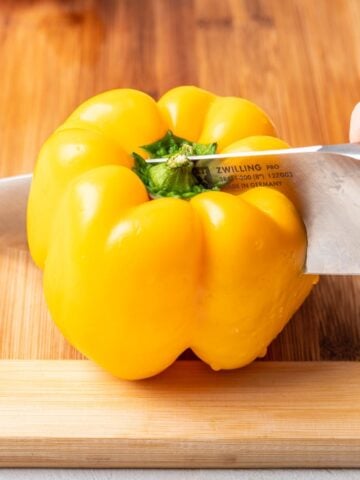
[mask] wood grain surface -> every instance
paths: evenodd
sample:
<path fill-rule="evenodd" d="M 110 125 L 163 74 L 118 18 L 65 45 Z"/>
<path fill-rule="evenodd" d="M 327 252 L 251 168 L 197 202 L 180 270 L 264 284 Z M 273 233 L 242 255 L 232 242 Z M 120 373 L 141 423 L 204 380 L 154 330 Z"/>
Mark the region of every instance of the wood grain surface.
<path fill-rule="evenodd" d="M 223 95 L 240 95 L 258 102 L 272 115 L 282 137 L 294 145 L 346 141 L 350 111 L 360 95 L 360 2 L 356 0 L 163 0 L 88 0 L 60 1 L 0 0 L 0 176 L 32 171 L 39 147 L 53 129 L 84 99 L 106 89 L 129 86 L 144 90 L 156 97 L 171 87 L 181 84 L 195 84 Z M 281 360 L 360 359 L 360 278 L 323 277 L 311 296 L 270 349 L 267 358 Z M 73 359 L 81 357 L 63 339 L 49 318 L 41 291 L 41 276 L 24 252 L 10 250 L 0 253 L 0 358 L 49 359 Z"/>
<path fill-rule="evenodd" d="M 88 361 L 71 361 L 82 357 L 60 335 L 49 317 L 41 290 L 41 275 L 24 251 L 9 249 L 0 253 L 0 466 L 149 467 L 287 467 L 360 467 L 360 362 L 299 362 L 303 360 L 360 360 L 360 278 L 323 277 L 309 299 L 270 348 L 267 358 L 282 362 L 259 362 L 239 371 L 216 374 L 199 362 L 178 362 L 155 379 L 133 383 L 117 381 Z M 137 0 L 0 0 L 0 177 L 32 171 L 40 145 L 54 128 L 84 99 L 103 90 L 124 86 L 143 89 L 157 98 L 168 89 L 179 84 L 195 84 L 223 95 L 240 95 L 256 101 L 272 115 L 282 137 L 294 145 L 346 142 L 350 109 L 360 98 L 360 1 L 354 0 Z"/>
<path fill-rule="evenodd" d="M 0 361 L 0 382 L 3 386 L 0 397 L 0 466 L 125 467 L 219 467 L 224 468 L 247 467 L 360 467 L 360 411 L 357 404 L 360 394 L 360 382 L 353 382 L 360 377 L 360 363 L 334 362 L 290 362 L 256 363 L 242 370 L 217 375 L 200 362 L 178 362 L 162 374 L 149 380 L 138 382 L 121 382 L 105 373 L 88 361 L 13 361 Z M 334 384 L 339 388 L 334 396 Z"/>

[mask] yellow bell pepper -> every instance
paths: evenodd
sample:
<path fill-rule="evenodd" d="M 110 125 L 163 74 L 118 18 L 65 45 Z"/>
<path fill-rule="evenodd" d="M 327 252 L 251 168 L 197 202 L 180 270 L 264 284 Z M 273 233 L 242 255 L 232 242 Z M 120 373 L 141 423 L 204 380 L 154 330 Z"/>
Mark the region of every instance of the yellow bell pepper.
<path fill-rule="evenodd" d="M 219 97 L 197 87 L 183 86 L 169 91 L 157 102 L 143 92 L 127 89 L 112 90 L 93 97 L 78 107 L 44 144 L 38 158 L 28 204 L 28 240 L 33 259 L 44 271 L 44 291 L 52 317 L 65 336 L 77 349 L 115 375 L 127 379 L 139 379 L 157 374 L 170 365 L 185 349 L 190 348 L 214 369 L 230 369 L 240 367 L 265 354 L 267 347 L 308 295 L 316 278 L 302 274 L 306 250 L 306 234 L 301 220 L 292 203 L 279 191 L 263 187 L 255 188 L 239 195 L 219 191 L 222 185 L 203 185 L 193 171 L 186 154 L 247 149 L 286 148 L 286 144 L 277 138 L 273 124 L 262 110 L 247 100 L 231 97 Z M 150 166 L 141 157 L 170 155 L 167 163 Z"/>

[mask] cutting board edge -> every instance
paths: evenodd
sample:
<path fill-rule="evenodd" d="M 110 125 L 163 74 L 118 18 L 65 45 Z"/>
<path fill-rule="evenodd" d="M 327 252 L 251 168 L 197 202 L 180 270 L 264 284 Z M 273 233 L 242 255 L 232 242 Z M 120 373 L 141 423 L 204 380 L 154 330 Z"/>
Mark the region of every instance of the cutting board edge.
<path fill-rule="evenodd" d="M 179 362 L 154 380 L 142 382 L 122 382 L 107 374 L 87 360 L 1 360 L 0 366 L 0 417 L 0 467 L 178 468 L 287 468 L 294 467 L 331 468 L 360 467 L 360 436 L 355 425 L 360 425 L 360 405 L 354 401 L 360 397 L 360 362 L 257 362 L 237 372 L 215 373 L 199 362 L 191 361 Z M 254 428 L 262 425 L 261 405 L 266 405 L 264 394 L 269 395 L 275 411 L 270 417 L 271 430 L 239 435 L 239 424 L 234 424 L 234 435 L 231 437 L 231 415 L 247 417 L 246 407 L 255 420 Z M 288 415 L 290 419 L 305 413 L 304 432 L 293 432 L 290 438 L 280 438 Z M 175 404 L 188 429 L 176 436 L 171 429 L 175 424 L 172 408 Z M 343 405 L 325 400 L 338 388 L 343 392 L 348 415 L 341 413 Z M 300 382 L 314 390 L 314 408 L 309 404 L 309 393 L 298 396 Z M 114 433 L 108 436 L 97 427 L 105 424 L 109 429 L 116 423 L 127 435 Z M 47 421 L 54 422 L 58 431 L 64 423 L 65 431 L 51 435 Z M 78 423 L 73 428 L 80 428 L 79 433 L 66 429 L 66 421 L 71 422 L 72 417 Z M 320 418 L 320 432 L 310 423 L 312 414 Z M 214 377 L 225 391 L 224 401 L 213 383 Z M 161 431 L 152 439 L 148 429 L 155 425 Z M 92 428 L 91 422 L 98 424 L 90 437 L 86 437 L 86 432 Z M 140 423 L 131 424 L 134 413 L 141 416 Z M 289 401 L 296 402 L 293 411 L 289 406 Z M 199 393 L 202 404 L 197 405 L 196 398 Z M 125 412 L 119 412 L 119 405 L 125 405 Z M 302 428 L 302 421 L 296 420 L 296 425 Z M 202 425 L 207 432 L 198 432 Z M 179 393 L 173 390 L 179 384 Z M 223 409 L 224 423 L 220 421 Z M 78 392 L 72 387 L 79 384 Z M 120 398 L 113 398 L 117 391 Z M 96 401 L 102 406 L 98 410 Z M 173 403 L 179 396 L 179 403 Z M 347 397 L 353 393 L 355 398 Z M 327 413 L 330 417 L 327 425 Z"/>
<path fill-rule="evenodd" d="M 145 440 L 99 439 L 94 439 L 90 442 L 86 439 L 36 439 L 0 439 L 0 468 L 114 468 L 360 468 L 360 439 L 353 442 L 305 442 L 271 441 L 262 443 L 241 441 L 231 442 L 203 442 Z"/>

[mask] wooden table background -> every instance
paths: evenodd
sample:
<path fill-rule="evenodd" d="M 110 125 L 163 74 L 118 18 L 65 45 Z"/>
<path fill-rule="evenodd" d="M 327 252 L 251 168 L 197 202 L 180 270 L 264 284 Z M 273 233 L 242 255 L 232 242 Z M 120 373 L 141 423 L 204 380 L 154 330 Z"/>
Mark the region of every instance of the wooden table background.
<path fill-rule="evenodd" d="M 103 90 L 119 87 L 140 88 L 156 97 L 175 85 L 195 84 L 223 95 L 240 95 L 255 101 L 271 114 L 283 138 L 293 145 L 346 142 L 350 110 L 360 98 L 360 0 L 104 0 L 58 0 L 0 0 L 0 177 L 31 171 L 40 145 L 54 128 L 84 99 Z M 327 277 L 322 280 L 298 313 L 270 348 L 267 358 L 294 360 L 345 359 L 360 360 L 360 278 Z M 24 252 L 8 250 L 0 255 L 0 358 L 80 358 L 56 330 L 48 316 L 41 292 L 41 277 Z"/>

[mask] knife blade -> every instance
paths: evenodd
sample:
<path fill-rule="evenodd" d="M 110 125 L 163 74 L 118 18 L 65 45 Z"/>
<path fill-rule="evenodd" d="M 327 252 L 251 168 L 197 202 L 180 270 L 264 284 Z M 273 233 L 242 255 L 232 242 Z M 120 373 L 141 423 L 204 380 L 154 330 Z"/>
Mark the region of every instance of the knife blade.
<path fill-rule="evenodd" d="M 226 190 L 240 192 L 256 186 L 267 186 L 283 190 L 288 188 L 306 227 L 308 242 L 306 263 L 303 272 L 311 274 L 360 275 L 360 144 L 344 144 L 339 145 L 315 146 L 278 150 L 242 152 L 187 157 L 195 162 L 196 173 L 210 185 L 220 181 L 227 181 Z M 25 175 L 0 180 L 0 246 L 26 246 L 26 203 L 32 175 Z M 165 162 L 166 158 L 146 160 L 150 163 Z"/>
<path fill-rule="evenodd" d="M 341 144 L 337 145 L 320 145 L 279 150 L 257 151 L 250 151 L 187 157 L 195 162 L 195 172 L 209 187 L 219 182 L 228 182 L 224 190 L 237 193 L 259 186 L 267 186 L 284 191 L 293 200 L 303 219 L 307 232 L 308 243 L 305 273 L 318 274 L 360 275 L 360 144 Z M 167 158 L 146 160 L 150 163 L 164 162 Z"/>
<path fill-rule="evenodd" d="M 32 178 L 32 174 L 26 174 L 17 176 L 4 178 L 0 178 L 0 248 L 13 247 L 23 249 L 27 249 L 26 220 L 26 211 L 29 192 Z"/>

